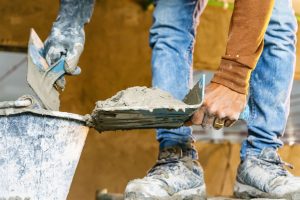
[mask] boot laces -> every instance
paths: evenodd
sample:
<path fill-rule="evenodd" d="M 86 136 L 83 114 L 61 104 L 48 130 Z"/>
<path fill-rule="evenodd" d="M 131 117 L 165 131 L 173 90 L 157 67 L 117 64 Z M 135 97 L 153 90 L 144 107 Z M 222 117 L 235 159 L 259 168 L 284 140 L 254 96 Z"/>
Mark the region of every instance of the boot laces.
<path fill-rule="evenodd" d="M 162 175 L 167 174 L 167 171 L 174 171 L 179 167 L 175 164 L 178 163 L 178 160 L 169 160 L 167 161 L 159 162 L 159 161 L 148 171 L 148 175 L 152 176 L 156 175 L 158 176 Z"/>
<path fill-rule="evenodd" d="M 281 159 L 279 156 L 277 159 L 268 159 L 262 158 L 261 160 L 265 161 L 265 162 L 269 164 L 266 164 L 269 170 L 273 171 L 277 174 L 281 176 L 288 176 L 289 172 L 284 168 L 287 167 L 291 169 L 294 169 L 294 167 L 293 165 L 282 160 Z"/>

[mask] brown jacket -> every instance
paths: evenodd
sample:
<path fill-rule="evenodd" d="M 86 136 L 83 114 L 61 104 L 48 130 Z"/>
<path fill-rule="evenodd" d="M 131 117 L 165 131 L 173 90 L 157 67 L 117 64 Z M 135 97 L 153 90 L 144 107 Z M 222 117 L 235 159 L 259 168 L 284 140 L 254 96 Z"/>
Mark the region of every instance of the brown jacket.
<path fill-rule="evenodd" d="M 215 74 L 212 82 L 221 84 L 235 91 L 243 94 L 247 94 L 248 90 L 251 71 L 254 69 L 263 50 L 264 43 L 263 41 L 265 32 L 270 19 L 274 4 L 274 0 L 235 0 L 234 9 L 232 16 L 226 50 L 225 56 L 223 56 L 218 70 Z"/>

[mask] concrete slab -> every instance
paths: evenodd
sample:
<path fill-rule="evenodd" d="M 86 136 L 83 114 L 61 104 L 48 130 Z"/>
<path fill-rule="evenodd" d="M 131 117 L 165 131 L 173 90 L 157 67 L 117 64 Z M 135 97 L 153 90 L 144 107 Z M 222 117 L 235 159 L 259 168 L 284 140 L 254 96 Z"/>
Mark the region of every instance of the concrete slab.
<path fill-rule="evenodd" d="M 124 198 L 122 194 L 118 194 L 108 193 L 107 194 L 105 190 L 101 191 L 100 190 L 97 194 L 96 200 L 124 200 Z M 243 199 L 239 199 L 230 197 L 210 197 L 206 200 L 241 200 Z M 274 199 L 262 198 L 254 198 L 252 199 L 250 200 L 274 200 Z M 285 200 L 283 199 L 276 199 L 277 200 Z"/>

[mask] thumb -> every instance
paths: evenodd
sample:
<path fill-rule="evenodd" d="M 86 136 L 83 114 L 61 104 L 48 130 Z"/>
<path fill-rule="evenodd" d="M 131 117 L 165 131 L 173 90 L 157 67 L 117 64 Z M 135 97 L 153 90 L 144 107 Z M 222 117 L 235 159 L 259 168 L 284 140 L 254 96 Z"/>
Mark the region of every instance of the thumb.
<path fill-rule="evenodd" d="M 45 58 L 49 66 L 53 65 L 54 64 L 58 61 L 59 61 L 62 55 L 66 54 L 66 49 L 63 48 L 63 46 L 57 45 L 53 46 L 51 46 L 46 53 L 46 54 Z"/>
<path fill-rule="evenodd" d="M 77 65 L 79 61 L 80 56 L 83 51 L 83 45 L 79 43 L 76 43 L 74 46 L 73 50 L 68 52 L 66 57 L 66 61 L 67 65 L 65 67 L 66 72 L 69 74 L 76 74 L 78 73 L 78 69 Z"/>

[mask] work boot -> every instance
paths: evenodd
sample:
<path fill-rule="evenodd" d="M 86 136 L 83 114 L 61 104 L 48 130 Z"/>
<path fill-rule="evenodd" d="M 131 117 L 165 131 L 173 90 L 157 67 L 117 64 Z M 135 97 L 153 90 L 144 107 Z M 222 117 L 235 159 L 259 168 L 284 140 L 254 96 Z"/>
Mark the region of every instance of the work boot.
<path fill-rule="evenodd" d="M 191 154 L 187 152 L 183 152 L 178 146 L 174 148 L 168 148 L 163 150 L 159 153 L 159 157 L 157 162 L 152 169 L 148 172 L 147 176 L 143 178 L 130 181 L 127 186 L 125 190 L 125 200 L 172 200 L 202 200 L 206 199 L 205 184 L 204 182 L 203 171 L 200 165 L 196 160 L 192 159 Z"/>
<path fill-rule="evenodd" d="M 272 148 L 267 148 L 262 151 L 260 155 L 256 156 L 247 156 L 245 160 L 239 165 L 237 176 L 237 180 L 234 189 L 234 193 L 236 197 L 249 199 L 252 198 L 269 198 L 276 199 L 280 198 L 290 200 L 300 200 L 300 177 L 295 177 L 283 167 L 288 166 L 292 168 L 292 166 L 286 163 L 282 161 L 276 151 Z"/>

